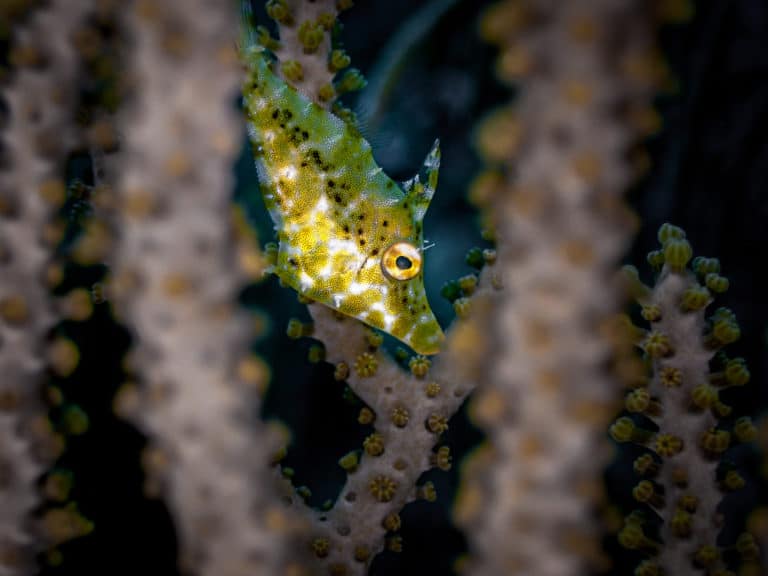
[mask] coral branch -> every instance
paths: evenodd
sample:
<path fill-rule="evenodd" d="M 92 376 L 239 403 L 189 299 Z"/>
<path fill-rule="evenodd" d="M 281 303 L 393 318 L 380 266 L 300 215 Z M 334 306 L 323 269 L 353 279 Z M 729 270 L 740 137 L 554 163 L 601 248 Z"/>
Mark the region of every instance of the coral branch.
<path fill-rule="evenodd" d="M 697 568 L 708 575 L 726 569 L 717 541 L 721 523 L 717 510 L 722 490 L 736 490 L 745 483 L 736 470 L 729 470 L 718 483 L 717 470 L 720 458 L 733 442 L 752 440 L 758 433 L 748 418 L 737 419 L 732 431 L 722 428 L 718 420 L 730 415 L 732 409 L 720 400 L 720 389 L 745 385 L 750 378 L 743 359 L 727 359 L 721 352 L 717 357 L 723 371 L 709 372 L 717 351 L 739 338 L 740 333 L 733 314 L 721 307 L 708 320 L 704 314 L 714 295 L 727 289 L 729 281 L 720 274 L 720 264 L 716 259 L 698 258 L 692 263 L 695 273 L 686 267 L 693 253 L 683 230 L 666 224 L 658 232 L 663 249 L 650 254 L 649 259 L 659 273 L 653 290 L 641 284 L 634 269 L 628 269 L 633 291 L 652 330 L 631 329 L 651 368 L 650 380 L 628 393 L 624 406 L 631 413 L 644 416 L 659 428 L 655 433 L 641 421 L 623 415 L 612 425 L 611 434 L 617 441 L 638 443 L 651 449 L 635 461 L 635 470 L 645 477 L 634 487 L 633 494 L 636 500 L 653 508 L 661 516 L 660 544 L 653 543 L 644 533 L 642 525 L 652 523 L 641 513 L 631 514 L 618 538 L 629 549 L 644 549 L 657 552 L 658 558 L 644 561 L 638 573 L 645 574 L 660 569 L 669 574 L 685 574 Z"/>
<path fill-rule="evenodd" d="M 311 3 L 301 0 L 271 0 L 267 2 L 267 12 L 278 24 L 280 41 L 265 41 L 266 47 L 272 49 L 278 59 L 280 72 L 283 78 L 306 96 L 320 105 L 329 108 L 338 95 L 333 83 L 333 78 L 339 70 L 349 65 L 349 58 L 339 50 L 331 52 L 331 34 L 338 12 L 335 0 L 319 0 Z M 266 31 L 262 29 L 261 35 L 263 39 L 268 38 Z"/>
<path fill-rule="evenodd" d="M 56 318 L 51 306 L 46 278 L 47 267 L 52 256 L 52 247 L 43 243 L 43 234 L 53 210 L 64 201 L 64 184 L 62 178 L 66 156 L 77 140 L 77 134 L 70 120 L 77 87 L 78 59 L 69 37 L 83 19 L 87 3 L 59 0 L 34 14 L 30 23 L 15 39 L 28 67 L 19 68 L 4 95 L 8 105 L 8 126 L 2 137 L 4 150 L 8 153 L 7 164 L 0 173 L 0 275 L 0 411 L 0 498 L 3 504 L 0 514 L 0 575 L 29 574 L 32 554 L 38 547 L 39 534 L 34 531 L 31 512 L 40 504 L 36 481 L 44 469 L 44 463 L 56 457 L 62 445 L 52 434 L 45 410 L 40 401 L 40 387 L 46 375 L 45 339 Z"/>
<path fill-rule="evenodd" d="M 383 549 L 387 532 L 395 532 L 400 528 L 399 511 L 416 497 L 433 498 L 430 485 L 418 489 L 415 484 L 422 473 L 436 466 L 445 470 L 450 469 L 450 458 L 447 446 L 433 452 L 450 419 L 477 384 L 477 376 L 486 345 L 483 327 L 495 291 L 494 266 L 488 266 L 483 272 L 472 300 L 473 314 L 467 319 L 458 320 L 448 333 L 444 351 L 430 368 L 428 359 L 416 356 L 411 361 L 411 374 L 406 373 L 386 354 L 376 349 L 377 342 L 359 321 L 343 317 L 318 303 L 310 306 L 315 325 L 313 336 L 325 343 L 327 360 L 335 364 L 352 389 L 373 410 L 375 432 L 365 439 L 362 455 L 339 462 L 350 474 L 332 510 L 315 515 L 314 552 L 330 570 L 345 570 L 345 574 L 364 574 L 373 557 Z M 391 540 L 396 548 L 399 541 Z"/>
<path fill-rule="evenodd" d="M 164 491 L 180 534 L 183 564 L 201 574 L 234 575 L 259 573 L 278 574 L 297 558 L 286 558 L 282 535 L 294 527 L 279 507 L 267 463 L 275 443 L 258 419 L 258 395 L 267 385 L 268 371 L 260 358 L 248 355 L 251 319 L 235 306 L 240 277 L 236 271 L 231 216 L 232 169 L 242 128 L 233 103 L 241 81 L 235 52 L 236 14 L 227 4 L 200 0 L 184 3 L 139 3 L 126 16 L 126 27 L 134 42 L 129 69 L 136 82 L 135 100 L 117 121 L 123 139 L 119 156 L 111 168 L 117 177 L 120 214 L 112 294 L 126 320 L 134 327 L 137 339 L 132 365 L 145 385 L 137 399 L 129 387 L 120 401 L 152 439 L 145 458 L 150 490 Z M 254 264 L 252 248 L 244 260 Z"/>
<path fill-rule="evenodd" d="M 601 492 L 600 471 L 610 453 L 602 437 L 617 400 L 617 389 L 605 369 L 612 347 L 600 330 L 619 308 L 620 294 L 611 279 L 634 223 L 619 197 L 633 176 L 623 157 L 636 134 L 616 112 L 627 108 L 642 110 L 656 77 L 642 3 L 582 0 L 565 3 L 539 0 L 502 2 L 487 12 L 480 25 L 485 37 L 503 47 L 498 67 L 501 78 L 512 83 L 522 82 L 516 110 L 496 114 L 479 134 L 479 142 L 489 160 L 500 163 L 502 173 L 516 171 L 515 178 L 494 176 L 487 220 L 498 229 L 499 265 L 506 296 L 494 317 L 494 354 L 488 358 L 489 380 L 472 403 L 472 414 L 488 433 L 490 445 L 479 452 L 467 468 L 467 485 L 457 509 L 458 519 L 471 537 L 471 574 L 533 573 L 548 576 L 584 573 L 589 565 L 603 565 L 592 512 Z"/>

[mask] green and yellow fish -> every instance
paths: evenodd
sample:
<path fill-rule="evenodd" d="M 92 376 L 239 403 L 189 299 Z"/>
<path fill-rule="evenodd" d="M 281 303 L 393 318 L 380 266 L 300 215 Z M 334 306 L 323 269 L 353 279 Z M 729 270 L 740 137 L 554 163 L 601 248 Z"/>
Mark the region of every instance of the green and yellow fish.
<path fill-rule="evenodd" d="M 387 176 L 374 160 L 370 146 L 354 126 L 306 98 L 273 73 L 270 55 L 256 45 L 244 50 L 248 73 L 243 92 L 251 139 L 263 196 L 276 228 L 279 244 L 277 261 L 272 270 L 283 282 L 305 296 L 394 336 L 421 354 L 436 354 L 445 337 L 427 301 L 423 281 L 423 219 L 436 187 L 440 158 L 439 146 L 437 141 L 423 164 L 423 181 L 418 175 L 401 186 Z"/>

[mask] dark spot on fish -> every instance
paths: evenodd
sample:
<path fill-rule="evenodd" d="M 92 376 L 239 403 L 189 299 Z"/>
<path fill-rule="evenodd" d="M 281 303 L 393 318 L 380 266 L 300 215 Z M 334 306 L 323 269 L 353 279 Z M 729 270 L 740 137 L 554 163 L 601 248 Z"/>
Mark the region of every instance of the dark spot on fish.
<path fill-rule="evenodd" d="M 334 200 L 338 203 L 341 203 L 342 201 L 341 195 L 337 194 L 334 196 Z"/>
<path fill-rule="evenodd" d="M 279 110 L 277 109 L 275 109 L 272 114 L 272 118 L 275 119 L 277 119 L 279 115 Z"/>
<path fill-rule="evenodd" d="M 364 246 L 366 242 L 365 239 L 360 239 L 359 242 L 360 246 Z"/>
<path fill-rule="evenodd" d="M 362 228 L 358 228 L 357 230 L 357 234 L 359 235 L 363 234 L 363 230 Z"/>
<path fill-rule="evenodd" d="M 290 120 L 293 116 L 293 113 L 288 109 L 284 109 L 283 112 L 283 116 L 286 120 Z"/>
<path fill-rule="evenodd" d="M 296 260 L 290 257 L 289 262 L 292 266 L 298 266 L 298 264 Z"/>
<path fill-rule="evenodd" d="M 304 140 L 307 140 L 309 137 L 309 135 L 307 131 L 302 131 L 302 136 Z"/>
<path fill-rule="evenodd" d="M 375 256 L 379 253 L 379 250 L 377 249 L 373 249 L 371 253 L 374 257 Z"/>
<path fill-rule="evenodd" d="M 361 220 L 364 220 L 365 218 L 365 214 L 360 214 L 358 218 Z"/>
<path fill-rule="evenodd" d="M 382 223 L 383 227 L 387 227 L 388 225 L 388 221 L 386 220 L 385 219 Z"/>
<path fill-rule="evenodd" d="M 304 161 L 300 163 L 301 167 L 307 167 L 308 165 L 309 164 L 305 161 Z"/>
<path fill-rule="evenodd" d="M 348 225 L 344 225 L 343 228 L 343 230 L 345 233 L 349 233 L 349 227 Z"/>
<path fill-rule="evenodd" d="M 329 186 L 327 187 L 334 188 L 335 186 L 335 181 L 333 180 L 328 180 L 327 185 Z"/>

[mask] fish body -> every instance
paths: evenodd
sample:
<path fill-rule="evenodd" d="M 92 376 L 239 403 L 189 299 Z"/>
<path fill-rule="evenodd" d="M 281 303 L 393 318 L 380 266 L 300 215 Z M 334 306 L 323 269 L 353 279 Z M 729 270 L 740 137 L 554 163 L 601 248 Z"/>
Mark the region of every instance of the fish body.
<path fill-rule="evenodd" d="M 371 147 L 354 126 L 305 97 L 273 72 L 268 52 L 253 47 L 245 54 L 248 73 L 243 92 L 244 101 L 262 194 L 275 226 L 279 243 L 277 261 L 272 270 L 286 284 L 305 296 L 395 336 L 421 355 L 438 353 L 444 335 L 428 303 L 423 282 L 423 218 L 435 189 L 440 157 L 437 141 L 424 163 L 424 183 L 418 175 L 402 186 L 387 176 L 374 160 Z"/>

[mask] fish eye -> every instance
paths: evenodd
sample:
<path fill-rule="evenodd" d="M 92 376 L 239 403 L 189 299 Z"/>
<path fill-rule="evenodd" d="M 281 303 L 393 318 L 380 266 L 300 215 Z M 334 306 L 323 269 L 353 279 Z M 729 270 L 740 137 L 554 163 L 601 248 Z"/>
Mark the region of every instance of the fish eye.
<path fill-rule="evenodd" d="M 411 260 L 407 257 L 401 255 L 396 258 L 395 263 L 398 269 L 403 270 L 407 270 L 411 268 L 413 264 Z"/>
<path fill-rule="evenodd" d="M 418 275 L 421 270 L 422 260 L 421 254 L 416 247 L 409 243 L 400 241 L 393 244 L 385 250 L 382 256 L 381 263 L 382 269 L 385 275 L 394 280 L 408 280 Z"/>

